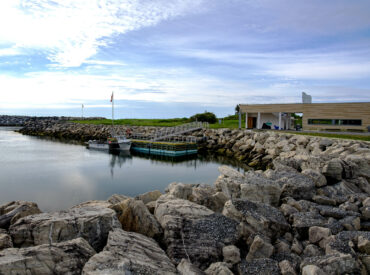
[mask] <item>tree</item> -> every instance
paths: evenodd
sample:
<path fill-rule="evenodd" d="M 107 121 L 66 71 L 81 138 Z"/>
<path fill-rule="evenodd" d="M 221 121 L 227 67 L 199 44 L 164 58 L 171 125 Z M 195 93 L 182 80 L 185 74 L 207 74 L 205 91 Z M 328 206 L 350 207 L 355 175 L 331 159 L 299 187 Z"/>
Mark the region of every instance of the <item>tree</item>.
<path fill-rule="evenodd" d="M 214 113 L 210 112 L 206 112 L 202 113 L 196 114 L 190 117 L 190 121 L 196 121 L 207 122 L 212 124 L 217 122 L 217 119 Z"/>
<path fill-rule="evenodd" d="M 235 113 L 238 114 L 239 114 L 240 108 L 239 104 L 238 106 L 237 104 L 235 108 Z"/>

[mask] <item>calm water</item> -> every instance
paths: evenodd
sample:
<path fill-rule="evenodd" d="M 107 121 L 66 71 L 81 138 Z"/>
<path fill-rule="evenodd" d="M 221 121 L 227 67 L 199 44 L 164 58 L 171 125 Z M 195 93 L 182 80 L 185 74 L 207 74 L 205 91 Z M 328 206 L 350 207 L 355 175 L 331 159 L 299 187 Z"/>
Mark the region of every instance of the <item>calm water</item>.
<path fill-rule="evenodd" d="M 243 171 L 237 164 L 231 164 L 224 160 L 198 156 L 198 158 L 179 161 L 164 160 L 155 160 L 140 156 L 122 156 L 112 155 L 105 152 L 88 150 L 84 146 L 64 143 L 22 135 L 13 131 L 16 128 L 0 127 L 0 204 L 14 200 L 24 200 L 37 202 L 42 211 L 51 211 L 65 209 L 84 201 L 91 200 L 105 200 L 114 193 L 123 194 L 133 196 L 153 190 L 159 190 L 163 192 L 168 184 L 175 181 L 186 183 L 202 183 L 213 184 L 219 174 L 218 169 L 221 163 L 229 165 Z"/>

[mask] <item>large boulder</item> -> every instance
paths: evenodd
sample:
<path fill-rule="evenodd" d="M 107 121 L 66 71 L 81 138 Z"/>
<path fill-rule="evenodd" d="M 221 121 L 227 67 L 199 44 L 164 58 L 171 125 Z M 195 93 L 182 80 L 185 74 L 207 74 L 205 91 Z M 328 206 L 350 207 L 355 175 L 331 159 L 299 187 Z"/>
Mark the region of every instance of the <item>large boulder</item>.
<path fill-rule="evenodd" d="M 10 225 L 15 223 L 15 222 L 21 218 L 29 215 L 41 213 L 41 212 L 36 203 L 24 201 L 14 201 L 7 203 L 0 206 L 0 228 L 8 229 Z"/>
<path fill-rule="evenodd" d="M 205 273 L 197 267 L 191 263 L 187 260 L 186 259 L 182 259 L 180 263 L 178 264 L 177 269 L 180 275 L 205 275 Z"/>
<path fill-rule="evenodd" d="M 177 270 L 165 253 L 154 240 L 140 234 L 131 232 L 127 232 L 121 229 L 115 229 L 109 233 L 107 244 L 103 251 L 91 257 L 84 267 L 82 274 L 86 275 L 107 274 L 168 274 L 177 274 Z"/>
<path fill-rule="evenodd" d="M 282 191 L 280 185 L 271 180 L 266 178 L 262 175 L 254 172 L 249 171 L 246 175 L 245 183 L 240 185 L 240 194 L 241 192 L 240 198 L 247 199 L 251 201 L 264 203 L 269 204 L 274 206 L 278 206 L 280 197 Z"/>
<path fill-rule="evenodd" d="M 223 192 L 228 198 L 239 198 L 240 196 L 240 184 L 244 183 L 245 177 L 243 174 L 234 169 L 227 166 L 222 166 L 218 168 L 221 173 L 221 174 L 217 179 L 215 183 L 215 188 L 216 186 L 217 191 Z"/>
<path fill-rule="evenodd" d="M 197 186 L 192 187 L 192 192 L 188 199 L 193 202 L 207 207 L 208 208 L 216 212 L 222 212 L 225 203 L 228 199 L 228 197 L 222 192 L 218 192 L 215 188 L 205 184 L 203 185 L 204 184 Z"/>
<path fill-rule="evenodd" d="M 144 204 L 146 204 L 153 201 L 155 201 L 163 194 L 158 190 L 154 190 L 156 191 L 150 191 L 143 194 L 137 196 L 136 199 L 142 200 Z"/>
<path fill-rule="evenodd" d="M 269 179 L 273 181 L 277 184 L 281 186 L 282 192 L 281 197 L 291 197 L 295 199 L 305 199 L 310 200 L 315 194 L 315 184 L 311 177 L 305 175 L 290 167 L 281 164 L 276 161 L 274 161 L 275 170 L 269 170 L 264 173 Z"/>
<path fill-rule="evenodd" d="M 213 262 L 222 260 L 222 250 L 224 246 L 234 244 L 240 239 L 240 235 L 238 225 L 239 223 L 220 214 L 215 213 L 203 206 L 187 201 L 179 199 L 160 199 L 157 202 L 157 206 L 155 210 L 155 216 L 160 223 L 164 231 L 163 243 L 165 244 L 167 254 L 174 262 L 179 263 L 182 258 L 190 259 L 191 263 L 204 270 Z"/>
<path fill-rule="evenodd" d="M 342 162 L 339 158 L 334 158 L 336 159 L 331 159 L 324 167 L 322 172 L 326 177 L 328 181 L 328 182 L 333 183 L 339 182 L 342 178 L 343 169 Z"/>
<path fill-rule="evenodd" d="M 79 238 L 59 243 L 55 243 L 51 245 L 47 244 L 26 248 L 11 248 L 0 251 L 0 274 L 15 274 L 19 275 L 40 274 L 57 274 L 61 275 L 68 274 L 81 274 L 82 269 L 86 262 L 96 253 L 86 240 L 82 238 Z"/>
<path fill-rule="evenodd" d="M 80 208 L 72 208 L 67 211 L 63 211 L 52 213 L 43 213 L 25 217 L 18 221 L 10 227 L 9 231 L 15 247 L 25 247 L 43 244 L 50 244 L 70 240 L 79 237 L 86 239 L 95 250 L 99 251 L 104 247 L 109 231 L 115 228 L 122 228 L 118 220 L 115 213 L 112 209 L 100 207 L 82 207 Z"/>
<path fill-rule="evenodd" d="M 349 254 L 333 254 L 329 255 L 305 258 L 302 262 L 300 267 L 302 271 L 306 266 L 310 265 L 314 265 L 320 268 L 324 273 L 329 275 L 344 274 L 360 274 L 360 267 L 356 259 Z"/>
<path fill-rule="evenodd" d="M 223 214 L 228 217 L 244 223 L 251 227 L 252 230 L 257 233 L 263 234 L 270 237 L 283 235 L 287 231 L 291 228 L 285 219 L 284 215 L 278 209 L 267 204 L 254 202 L 248 200 L 242 199 L 232 199 L 225 203 Z"/>
<path fill-rule="evenodd" d="M 122 228 L 127 231 L 131 231 L 135 232 L 140 233 L 149 237 L 158 238 L 162 233 L 162 229 L 160 225 L 153 215 L 149 211 L 145 204 L 140 200 L 130 198 L 112 206 L 112 209 L 116 211 L 118 219 L 122 225 Z"/>
<path fill-rule="evenodd" d="M 233 272 L 229 269 L 227 264 L 223 262 L 214 262 L 216 263 L 212 263 L 205 271 L 205 274 L 210 275 L 233 275 Z"/>
<path fill-rule="evenodd" d="M 12 239 L 11 239 L 10 235 L 8 235 L 6 230 L 2 229 L 0 229 L 0 250 L 13 247 Z"/>

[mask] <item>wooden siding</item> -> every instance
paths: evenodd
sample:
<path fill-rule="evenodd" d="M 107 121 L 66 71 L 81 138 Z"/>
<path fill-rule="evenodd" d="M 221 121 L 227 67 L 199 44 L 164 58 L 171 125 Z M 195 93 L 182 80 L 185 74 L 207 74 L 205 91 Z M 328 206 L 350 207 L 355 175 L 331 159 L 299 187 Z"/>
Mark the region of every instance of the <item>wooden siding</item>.
<path fill-rule="evenodd" d="M 292 113 L 303 113 L 302 125 L 304 130 L 336 129 L 345 130 L 362 130 L 366 131 L 368 126 L 370 125 L 370 102 L 366 102 L 362 103 L 325 103 L 297 104 L 261 104 L 247 105 L 241 104 L 240 109 L 242 113 L 255 113 L 259 112 L 264 113 L 275 113 L 279 112 Z M 312 125 L 308 124 L 308 119 L 362 119 L 362 126 L 338 125 Z"/>

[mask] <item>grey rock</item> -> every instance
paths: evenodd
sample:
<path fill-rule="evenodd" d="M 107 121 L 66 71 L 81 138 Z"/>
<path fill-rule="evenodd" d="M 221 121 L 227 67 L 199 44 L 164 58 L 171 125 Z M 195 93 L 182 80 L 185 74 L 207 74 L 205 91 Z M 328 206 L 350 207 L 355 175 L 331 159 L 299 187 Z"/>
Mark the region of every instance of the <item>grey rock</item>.
<path fill-rule="evenodd" d="M 165 191 L 169 194 L 180 199 L 188 199 L 189 197 L 192 193 L 192 185 L 174 182 L 167 187 Z"/>
<path fill-rule="evenodd" d="M 155 211 L 155 216 L 160 223 L 164 231 L 163 243 L 165 244 L 167 254 L 174 262 L 179 263 L 182 258 L 190 259 L 191 263 L 202 269 L 206 268 L 213 262 L 222 260 L 222 248 L 225 246 L 235 244 L 240 238 L 239 223 L 220 214 L 214 212 L 203 206 L 188 201 L 177 199 L 164 198 L 157 200 L 157 207 Z"/>
<path fill-rule="evenodd" d="M 343 168 L 341 160 L 337 158 L 333 159 L 331 159 L 324 167 L 322 172 L 326 177 L 328 182 L 331 183 L 339 182 L 342 178 Z"/>
<path fill-rule="evenodd" d="M 357 247 L 358 245 L 358 250 L 362 253 L 369 255 L 370 255 L 370 240 L 365 238 L 366 237 L 360 236 L 358 238 L 358 242 Z"/>
<path fill-rule="evenodd" d="M 232 199 L 225 203 L 223 214 L 226 216 L 236 220 L 240 222 L 244 222 L 252 228 L 256 232 L 258 232 L 267 236 L 279 236 L 284 235 L 285 232 L 289 230 L 290 226 L 285 219 L 284 215 L 277 209 L 269 205 L 261 203 L 253 202 L 248 200 L 242 199 Z"/>
<path fill-rule="evenodd" d="M 326 273 L 321 269 L 315 265 L 307 265 L 303 267 L 302 271 L 302 275 L 325 275 Z"/>
<path fill-rule="evenodd" d="M 308 244 L 304 249 L 303 253 L 304 257 L 308 257 L 323 256 L 324 254 L 324 252 L 317 246 L 312 244 Z"/>
<path fill-rule="evenodd" d="M 91 257 L 84 267 L 82 274 L 86 275 L 107 274 L 128 274 L 177 274 L 177 270 L 165 253 L 154 240 L 140 234 L 132 232 L 127 232 L 120 229 L 115 229 L 109 233 L 107 244 L 103 251 Z"/>
<path fill-rule="evenodd" d="M 81 238 L 71 240 L 51 245 L 46 244 L 27 248 L 11 248 L 0 251 L 0 274 L 17 274 L 21 275 L 38 274 L 58 274 L 62 275 L 67 274 L 81 274 L 82 268 L 88 260 L 91 257 L 96 253 L 93 248 L 89 245 L 87 241 Z"/>
<path fill-rule="evenodd" d="M 144 204 L 146 204 L 153 201 L 155 201 L 163 194 L 158 190 L 153 191 L 147 192 L 143 194 L 137 196 L 136 199 L 143 201 Z"/>
<path fill-rule="evenodd" d="M 5 230 L 4 231 L 0 230 L 0 250 L 2 250 L 4 249 L 13 247 L 12 239 L 11 239 L 10 235 L 7 234 Z"/>
<path fill-rule="evenodd" d="M 91 200 L 79 204 L 72 207 L 71 209 L 76 208 L 93 207 L 100 207 L 105 208 L 109 208 L 113 205 L 110 202 L 102 200 Z"/>
<path fill-rule="evenodd" d="M 280 262 L 279 261 L 279 265 L 281 272 L 282 275 L 295 275 L 298 273 L 296 273 L 294 268 L 292 264 L 289 261 L 285 260 Z"/>
<path fill-rule="evenodd" d="M 331 198 L 329 198 L 325 196 L 322 196 L 316 195 L 311 199 L 315 202 L 319 204 L 326 205 L 335 206 L 336 204 L 336 200 Z"/>
<path fill-rule="evenodd" d="M 327 185 L 327 181 L 324 175 L 319 172 L 312 169 L 306 169 L 301 172 L 301 173 L 311 178 L 313 181 L 316 187 L 321 187 Z"/>
<path fill-rule="evenodd" d="M 200 186 L 195 186 L 192 188 L 192 192 L 188 199 L 193 202 L 207 207 L 208 208 L 216 212 L 222 212 L 225 203 L 228 199 L 228 198 L 225 194 L 221 192 L 217 192 L 216 189 L 208 185 L 198 185 Z"/>
<path fill-rule="evenodd" d="M 226 263 L 220 262 L 215 262 L 217 263 L 213 263 L 205 270 L 205 274 L 210 275 L 233 275 L 233 273 L 228 267 Z"/>
<path fill-rule="evenodd" d="M 114 194 L 110 197 L 109 197 L 107 201 L 113 205 L 121 202 L 122 201 L 126 200 L 126 199 L 130 198 L 130 197 L 123 195 L 118 194 Z"/>
<path fill-rule="evenodd" d="M 163 232 L 161 226 L 155 218 L 149 211 L 142 201 L 129 198 L 111 207 L 117 214 L 118 219 L 122 225 L 122 229 L 126 231 L 135 232 L 140 233 L 146 236 L 154 238 L 159 238 Z"/>
<path fill-rule="evenodd" d="M 320 139 L 319 144 L 319 148 L 324 151 L 328 148 L 326 147 L 329 147 L 335 142 L 331 139 L 322 138 L 324 139 Z"/>
<path fill-rule="evenodd" d="M 314 226 L 309 228 L 309 241 L 314 244 L 318 243 L 323 240 L 331 236 L 331 230 L 328 228 L 321 227 L 317 226 Z"/>
<path fill-rule="evenodd" d="M 184 259 L 183 258 L 179 264 L 178 263 L 177 270 L 180 275 L 204 275 L 205 273 L 197 267 L 189 262 L 188 260 Z"/>
<path fill-rule="evenodd" d="M 301 243 L 295 238 L 293 239 L 295 240 L 293 240 L 291 248 L 292 252 L 296 253 L 297 255 L 301 255 L 303 251 L 303 247 Z"/>
<path fill-rule="evenodd" d="M 214 183 L 217 190 L 223 193 L 229 198 L 240 198 L 240 186 L 243 182 L 244 181 L 239 181 L 232 178 L 225 177 L 224 175 L 220 175 L 217 179 L 215 183 Z"/>
<path fill-rule="evenodd" d="M 366 255 L 360 255 L 360 257 L 359 257 L 365 269 L 368 274 L 370 273 L 370 256 Z"/>
<path fill-rule="evenodd" d="M 282 191 L 281 198 L 287 197 L 291 197 L 295 199 L 305 199 L 310 200 L 315 194 L 315 183 L 310 177 L 300 173 L 296 170 L 292 168 L 283 165 L 279 165 L 275 170 L 267 175 L 270 179 L 274 181 L 282 187 Z M 276 162 L 273 163 L 277 166 Z"/>
<path fill-rule="evenodd" d="M 308 238 L 308 229 L 313 226 L 324 226 L 327 224 L 327 220 L 322 216 L 318 213 L 314 212 L 300 212 L 291 215 L 293 221 L 292 226 L 302 237 L 307 236 Z"/>
<path fill-rule="evenodd" d="M 347 254 L 355 255 L 355 252 L 353 248 L 354 247 L 354 243 L 357 243 L 360 237 L 361 237 L 366 240 L 370 240 L 370 232 L 366 231 L 342 231 L 336 235 L 329 239 L 329 240 L 326 245 L 326 254 L 332 254 L 336 253 Z"/>
<path fill-rule="evenodd" d="M 240 254 L 240 249 L 233 245 L 231 245 L 223 247 L 222 251 L 223 255 L 223 261 L 232 266 L 233 265 L 238 263 L 241 261 Z"/>
<path fill-rule="evenodd" d="M 280 197 L 282 191 L 280 185 L 269 179 L 257 173 L 249 171 L 245 176 L 245 181 L 240 186 L 241 193 L 240 198 L 247 199 L 252 201 L 266 203 L 274 206 L 278 206 Z"/>
<path fill-rule="evenodd" d="M 340 274 L 357 274 L 361 271 L 358 263 L 355 258 L 348 254 L 333 254 L 331 255 L 322 256 L 316 257 L 309 257 L 304 259 L 301 264 L 301 270 L 303 270 L 305 266 L 310 265 L 314 265 L 320 268 L 324 273 L 329 275 Z"/>
<path fill-rule="evenodd" d="M 112 229 L 121 227 L 114 211 L 108 208 L 98 207 L 83 207 L 81 208 L 72 208 L 67 211 L 63 211 L 52 213 L 45 213 L 24 217 L 11 226 L 9 230 L 11 236 L 15 247 L 25 247 L 43 244 L 48 244 L 70 240 L 79 237 L 84 237 L 96 251 L 100 251 L 105 245 L 108 234 Z"/>
<path fill-rule="evenodd" d="M 267 274 L 272 275 L 279 275 L 280 273 L 278 262 L 274 260 L 266 258 L 262 258 L 260 259 L 256 259 L 249 261 L 243 261 L 239 266 L 239 274 L 246 275 L 263 275 Z"/>
<path fill-rule="evenodd" d="M 42 213 L 41 212 L 36 203 L 23 201 L 13 201 L 8 203 L 7 203 L 0 206 L 0 228 L 8 229 L 10 225 L 15 223 L 15 222 L 23 217 L 34 214 Z"/>
<path fill-rule="evenodd" d="M 252 244 L 251 245 L 247 256 L 246 257 L 247 262 L 249 260 L 261 258 L 268 258 L 272 255 L 274 251 L 274 247 L 268 242 L 259 236 L 257 234 L 254 239 Z"/>

